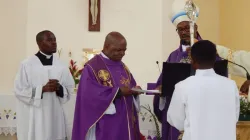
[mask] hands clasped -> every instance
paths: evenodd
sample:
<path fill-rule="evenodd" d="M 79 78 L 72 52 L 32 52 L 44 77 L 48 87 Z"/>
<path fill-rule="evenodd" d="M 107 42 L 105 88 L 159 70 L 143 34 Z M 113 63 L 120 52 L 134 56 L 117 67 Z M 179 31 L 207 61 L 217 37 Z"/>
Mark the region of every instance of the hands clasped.
<path fill-rule="evenodd" d="M 59 81 L 55 79 L 50 79 L 46 85 L 44 86 L 43 87 L 42 92 L 54 92 L 58 90 L 60 86 Z"/>

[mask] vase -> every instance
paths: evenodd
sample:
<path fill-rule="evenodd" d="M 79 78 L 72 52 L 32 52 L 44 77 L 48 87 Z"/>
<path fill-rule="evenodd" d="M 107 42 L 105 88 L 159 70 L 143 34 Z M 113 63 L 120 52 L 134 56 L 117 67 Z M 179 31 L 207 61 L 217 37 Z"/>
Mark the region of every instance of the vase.
<path fill-rule="evenodd" d="M 239 121 L 250 121 L 250 115 L 240 115 L 239 117 Z"/>

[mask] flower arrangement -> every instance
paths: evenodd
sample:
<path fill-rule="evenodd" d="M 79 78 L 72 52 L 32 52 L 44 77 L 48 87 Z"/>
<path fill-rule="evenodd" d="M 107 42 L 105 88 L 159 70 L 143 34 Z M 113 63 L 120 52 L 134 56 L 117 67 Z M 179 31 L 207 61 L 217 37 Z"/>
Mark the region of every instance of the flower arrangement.
<path fill-rule="evenodd" d="M 240 98 L 240 115 L 250 115 L 250 102 L 248 102 L 247 96 L 245 96 L 241 95 Z"/>
<path fill-rule="evenodd" d="M 240 116 L 239 120 L 242 121 L 250 121 L 250 101 L 249 103 L 246 95 L 241 95 L 240 98 Z"/>
<path fill-rule="evenodd" d="M 150 113 L 149 120 L 151 122 L 153 120 L 155 124 L 156 128 L 156 137 L 152 138 L 151 137 L 150 135 L 148 138 L 148 139 L 153 140 L 161 140 L 160 128 L 159 127 L 158 121 L 156 116 L 151 110 L 150 106 L 148 106 L 150 105 L 142 106 L 140 107 L 144 109 L 148 111 L 143 114 L 144 113 L 140 112 L 140 115 L 142 115 L 142 119 L 144 122 L 145 118 L 146 114 L 147 116 L 147 112 Z"/>
<path fill-rule="evenodd" d="M 140 140 L 146 140 L 146 137 L 140 133 Z"/>
<path fill-rule="evenodd" d="M 70 64 L 69 69 L 72 75 L 75 82 L 75 87 L 79 84 L 80 78 L 80 76 L 82 72 L 83 68 L 81 69 L 78 68 L 76 64 L 76 61 L 75 61 L 71 59 L 70 62 Z"/>

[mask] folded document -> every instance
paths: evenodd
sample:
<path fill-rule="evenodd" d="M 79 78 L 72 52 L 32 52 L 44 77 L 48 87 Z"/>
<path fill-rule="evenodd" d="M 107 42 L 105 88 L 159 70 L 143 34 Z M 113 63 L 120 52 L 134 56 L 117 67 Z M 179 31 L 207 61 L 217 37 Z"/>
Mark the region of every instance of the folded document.
<path fill-rule="evenodd" d="M 149 94 L 160 94 L 162 93 L 158 90 L 145 90 L 134 88 L 133 88 L 130 90 L 137 92 L 139 92 Z"/>

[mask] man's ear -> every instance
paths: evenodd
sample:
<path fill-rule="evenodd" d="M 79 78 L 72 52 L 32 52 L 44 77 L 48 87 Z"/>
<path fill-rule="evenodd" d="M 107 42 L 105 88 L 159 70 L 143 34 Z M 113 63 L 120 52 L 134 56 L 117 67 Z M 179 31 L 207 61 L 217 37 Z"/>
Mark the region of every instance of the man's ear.
<path fill-rule="evenodd" d="M 195 37 L 194 39 L 194 43 L 198 42 L 199 40 L 198 41 Z"/>
<path fill-rule="evenodd" d="M 109 48 L 109 46 L 105 44 L 103 48 L 104 52 L 105 51 Z"/>

